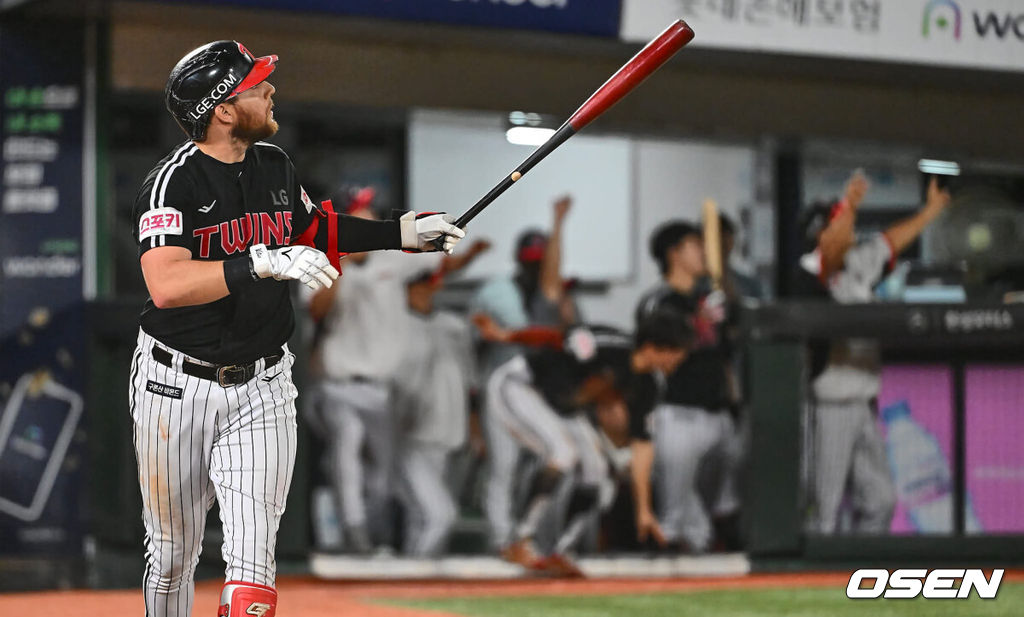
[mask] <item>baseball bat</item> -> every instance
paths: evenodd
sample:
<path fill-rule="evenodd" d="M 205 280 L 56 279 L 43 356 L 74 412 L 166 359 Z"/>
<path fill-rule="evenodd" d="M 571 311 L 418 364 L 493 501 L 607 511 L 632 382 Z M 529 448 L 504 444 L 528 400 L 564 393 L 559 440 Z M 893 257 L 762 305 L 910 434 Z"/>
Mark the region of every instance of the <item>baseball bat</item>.
<path fill-rule="evenodd" d="M 721 246 L 720 221 L 717 204 L 713 199 L 708 198 L 703 203 L 703 237 L 706 265 L 714 290 L 720 289 L 723 269 Z"/>
<path fill-rule="evenodd" d="M 485 208 L 543 159 L 573 135 L 614 105 L 660 67 L 694 37 L 694 31 L 681 19 L 673 23 L 642 49 L 589 97 L 551 137 L 474 205 L 457 219 L 454 225 L 463 228 Z M 438 239 L 435 243 L 440 247 L 444 239 Z"/>

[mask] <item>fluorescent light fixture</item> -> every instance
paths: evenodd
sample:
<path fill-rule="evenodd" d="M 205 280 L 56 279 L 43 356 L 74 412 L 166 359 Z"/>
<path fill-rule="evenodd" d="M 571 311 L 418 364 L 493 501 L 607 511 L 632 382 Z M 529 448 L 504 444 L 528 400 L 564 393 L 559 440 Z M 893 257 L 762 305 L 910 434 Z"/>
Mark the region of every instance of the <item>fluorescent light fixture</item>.
<path fill-rule="evenodd" d="M 539 126 L 543 124 L 543 117 L 537 113 L 517 111 L 509 112 L 509 124 L 516 126 Z"/>
<path fill-rule="evenodd" d="M 946 161 L 927 159 L 921 159 L 918 163 L 918 167 L 921 172 L 928 174 L 956 176 L 960 176 L 961 169 L 958 163 L 950 161 Z"/>
<path fill-rule="evenodd" d="M 506 131 L 506 138 L 509 143 L 517 145 L 532 146 L 538 146 L 544 143 L 555 133 L 555 129 L 523 126 L 513 126 Z"/>

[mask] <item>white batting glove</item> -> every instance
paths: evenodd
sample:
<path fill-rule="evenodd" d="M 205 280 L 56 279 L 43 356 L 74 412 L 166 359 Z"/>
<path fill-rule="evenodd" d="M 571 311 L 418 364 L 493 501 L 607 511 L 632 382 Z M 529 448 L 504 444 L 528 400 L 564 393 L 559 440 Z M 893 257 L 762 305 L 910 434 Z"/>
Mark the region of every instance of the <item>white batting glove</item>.
<path fill-rule="evenodd" d="M 443 251 L 451 255 L 455 246 L 465 235 L 464 231 L 452 224 L 455 219 L 450 215 L 443 213 L 424 213 L 418 215 L 410 210 L 399 218 L 402 248 L 423 251 L 436 251 L 434 240 L 444 235 Z"/>
<path fill-rule="evenodd" d="M 269 250 L 263 243 L 251 246 L 249 251 L 254 271 L 259 278 L 272 277 L 277 280 L 297 280 L 314 290 L 331 287 L 339 272 L 332 266 L 324 253 L 314 248 L 306 246 L 293 246 Z"/>

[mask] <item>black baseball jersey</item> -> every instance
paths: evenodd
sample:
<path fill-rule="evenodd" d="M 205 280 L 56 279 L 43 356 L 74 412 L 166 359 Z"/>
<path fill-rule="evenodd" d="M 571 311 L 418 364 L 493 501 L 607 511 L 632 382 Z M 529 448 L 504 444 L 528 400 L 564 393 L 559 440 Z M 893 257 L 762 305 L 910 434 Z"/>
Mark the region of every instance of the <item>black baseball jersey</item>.
<path fill-rule="evenodd" d="M 175 149 L 150 172 L 136 197 L 134 234 L 141 254 L 158 247 L 177 246 L 189 249 L 194 260 L 215 261 L 246 257 L 248 247 L 262 242 L 271 248 L 286 246 L 309 225 L 315 215 L 315 207 L 298 182 L 293 165 L 282 149 L 260 141 L 249 148 L 242 162 L 227 164 L 206 155 L 191 141 Z M 150 297 L 140 317 L 142 329 L 163 344 L 202 360 L 215 363 L 244 363 L 275 352 L 290 336 L 295 322 L 287 283 L 268 278 L 256 282 L 244 291 L 207 304 L 159 310 Z"/>
<path fill-rule="evenodd" d="M 706 296 L 699 293 L 684 294 L 665 284 L 648 293 L 641 299 L 636 312 L 636 322 L 653 313 L 665 310 L 677 312 L 690 320 L 697 335 L 696 344 L 687 357 L 667 379 L 665 395 L 665 402 L 674 404 L 713 410 L 725 409 L 729 403 L 726 367 L 729 361 L 728 345 L 717 324 L 705 323 L 700 320 L 701 305 Z"/>
<path fill-rule="evenodd" d="M 624 399 L 631 414 L 645 415 L 653 406 L 658 396 L 657 384 L 652 375 L 633 372 L 631 362 L 632 342 L 629 336 L 610 328 L 580 326 L 566 332 L 562 350 L 546 348 L 532 352 L 525 356 L 533 377 L 533 385 L 554 410 L 563 415 L 568 415 L 580 410 L 582 389 L 594 378 L 600 379 L 598 386 L 604 395 L 614 395 Z"/>

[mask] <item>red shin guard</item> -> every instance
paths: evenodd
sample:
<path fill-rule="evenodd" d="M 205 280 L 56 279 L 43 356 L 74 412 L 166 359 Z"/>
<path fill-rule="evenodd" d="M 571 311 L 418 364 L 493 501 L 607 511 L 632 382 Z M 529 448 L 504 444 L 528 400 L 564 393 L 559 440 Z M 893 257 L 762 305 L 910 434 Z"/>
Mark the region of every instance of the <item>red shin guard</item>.
<path fill-rule="evenodd" d="M 218 617 L 274 617 L 276 612 L 277 592 L 273 587 L 238 581 L 228 581 L 223 587 L 218 615 Z"/>

